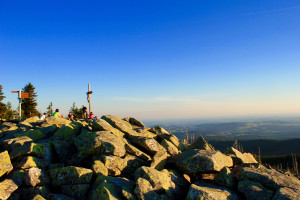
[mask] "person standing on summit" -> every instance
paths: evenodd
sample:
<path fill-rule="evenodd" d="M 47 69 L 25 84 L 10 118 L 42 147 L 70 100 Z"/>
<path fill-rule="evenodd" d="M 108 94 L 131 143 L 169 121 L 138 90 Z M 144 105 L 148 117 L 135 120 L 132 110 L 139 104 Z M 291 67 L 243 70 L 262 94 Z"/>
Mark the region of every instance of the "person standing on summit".
<path fill-rule="evenodd" d="M 82 118 L 84 118 L 84 119 L 88 118 L 87 107 L 86 109 L 85 105 L 83 105 L 82 110 Z"/>

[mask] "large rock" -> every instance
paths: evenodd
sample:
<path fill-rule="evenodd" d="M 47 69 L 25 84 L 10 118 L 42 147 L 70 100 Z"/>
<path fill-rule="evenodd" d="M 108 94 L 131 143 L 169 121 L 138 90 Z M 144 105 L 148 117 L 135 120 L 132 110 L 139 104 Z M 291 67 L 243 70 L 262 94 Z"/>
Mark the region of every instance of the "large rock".
<path fill-rule="evenodd" d="M 92 166 L 92 171 L 93 169 L 94 173 L 100 174 L 99 173 L 106 176 L 108 175 L 108 170 L 103 163 L 99 160 L 95 160 Z"/>
<path fill-rule="evenodd" d="M 131 154 L 140 158 L 146 161 L 151 161 L 151 157 L 147 154 L 137 148 L 130 143 L 130 141 L 128 141 L 125 139 L 122 140 L 125 142 L 125 148 L 127 153 Z"/>
<path fill-rule="evenodd" d="M 161 135 L 166 134 L 170 135 L 170 133 L 168 133 L 165 129 L 160 126 L 156 126 L 152 128 L 151 127 L 150 131 L 158 135 Z"/>
<path fill-rule="evenodd" d="M 292 176 L 288 176 L 277 171 L 273 169 L 267 169 L 264 167 L 257 168 L 243 167 L 245 168 L 241 168 L 240 172 L 239 180 L 248 180 L 261 183 L 264 187 L 271 189 L 272 191 L 276 191 L 282 187 L 287 187 L 293 189 L 299 190 L 300 192 L 300 180 Z"/>
<path fill-rule="evenodd" d="M 79 155 L 80 157 L 84 157 L 95 154 L 106 154 L 115 155 L 120 157 L 124 156 L 126 152 L 125 148 L 125 144 L 122 139 L 111 132 L 109 131 L 99 131 L 95 132 L 89 132 L 81 133 L 75 140 L 75 144 L 79 151 Z"/>
<path fill-rule="evenodd" d="M 49 183 L 49 179 L 47 174 L 40 169 L 35 167 L 31 168 L 25 172 L 24 177 L 24 181 L 27 186 L 30 186 L 35 187 L 37 185 L 47 185 Z"/>
<path fill-rule="evenodd" d="M 62 126 L 62 125 L 71 123 L 72 121 L 62 118 L 58 117 L 51 116 L 46 118 L 46 123 L 49 125 L 53 125 Z"/>
<path fill-rule="evenodd" d="M 163 139 L 161 143 L 162 146 L 168 151 L 170 155 L 177 155 L 179 152 L 180 154 L 180 152 L 176 146 L 167 140 L 165 139 Z"/>
<path fill-rule="evenodd" d="M 191 185 L 186 199 L 189 200 L 223 200 L 227 199 L 234 200 L 240 200 L 241 198 L 236 194 L 225 187 L 220 186 L 203 182 L 199 182 L 201 183 L 193 184 Z"/>
<path fill-rule="evenodd" d="M 154 153 L 161 151 L 166 151 L 166 149 L 158 143 L 155 139 L 141 136 L 130 136 L 130 139 L 134 144 L 139 146 L 143 148 L 148 152 L 152 154 L 156 154 Z"/>
<path fill-rule="evenodd" d="M 43 169 L 47 168 L 50 164 L 50 162 L 44 159 L 40 159 L 33 156 L 23 156 L 25 157 L 20 157 L 16 159 L 15 160 L 14 164 L 14 168 L 21 169 L 27 169 L 35 167 Z"/>
<path fill-rule="evenodd" d="M 116 135 L 122 137 L 124 136 L 124 133 L 117 129 L 113 127 L 106 121 L 102 119 L 99 119 L 92 122 L 92 127 L 94 131 L 110 131 L 114 133 Z"/>
<path fill-rule="evenodd" d="M 197 149 L 208 150 L 214 150 L 214 148 L 209 144 L 208 143 L 201 135 L 200 137 L 199 137 L 191 144 L 191 148 Z"/>
<path fill-rule="evenodd" d="M 49 193 L 51 194 L 47 195 L 47 200 L 75 200 L 75 199 L 66 195 L 60 194 Z"/>
<path fill-rule="evenodd" d="M 63 141 L 67 140 L 71 140 L 77 136 L 79 130 L 79 126 L 77 124 L 71 123 L 73 124 L 66 124 L 64 125 L 60 128 L 59 129 L 54 135 L 54 139 L 57 140 Z"/>
<path fill-rule="evenodd" d="M 134 118 L 130 117 L 129 119 L 129 123 L 132 125 L 142 128 L 146 127 L 145 126 L 142 122 Z"/>
<path fill-rule="evenodd" d="M 136 182 L 136 187 L 134 191 L 136 195 L 137 195 L 139 199 L 144 200 L 159 200 L 160 198 L 160 197 L 154 190 L 154 189 L 149 181 L 143 178 L 138 178 Z"/>
<path fill-rule="evenodd" d="M 169 141 L 175 145 L 180 151 L 183 151 L 188 150 L 188 147 L 181 142 L 180 141 L 176 136 L 168 133 L 167 134 L 163 134 L 159 135 L 159 138 L 163 139 L 161 140 L 165 139 Z"/>
<path fill-rule="evenodd" d="M 127 180 L 129 179 L 99 175 L 94 183 L 88 199 L 91 200 L 105 199 L 110 200 L 115 200 L 122 199 L 122 188 L 126 186 L 127 185 L 134 185 L 134 182 Z"/>
<path fill-rule="evenodd" d="M 225 167 L 215 176 L 214 181 L 218 184 L 224 186 L 230 189 L 236 189 L 237 185 L 237 179 L 234 174 L 233 174 L 229 168 Z"/>
<path fill-rule="evenodd" d="M 68 196 L 79 200 L 84 199 L 88 191 L 90 184 L 78 184 L 74 185 L 64 185 L 61 187 L 62 193 L 63 194 Z"/>
<path fill-rule="evenodd" d="M 18 126 L 20 129 L 24 130 L 28 130 L 34 128 L 29 122 L 23 121 L 19 123 Z"/>
<path fill-rule="evenodd" d="M 39 121 L 39 117 L 38 116 L 34 116 L 29 118 L 28 118 L 24 120 L 24 122 L 33 123 L 38 122 Z"/>
<path fill-rule="evenodd" d="M 41 131 L 37 129 L 33 130 L 34 129 L 30 130 L 29 130 L 24 133 L 18 133 L 14 134 L 14 137 L 18 138 L 19 137 L 27 137 L 31 139 L 33 140 L 31 141 L 36 141 L 47 137 L 47 135 Z"/>
<path fill-rule="evenodd" d="M 27 200 L 31 200 L 37 197 L 38 196 L 42 196 L 40 197 L 46 198 L 48 196 L 49 192 L 49 188 L 46 186 L 36 186 L 34 187 L 30 187 L 22 188 L 20 192 L 21 194 L 22 199 L 21 197 L 21 199 Z"/>
<path fill-rule="evenodd" d="M 7 139 L 2 142 L 2 147 L 7 150 L 10 151 L 11 151 L 11 150 L 24 145 L 24 144 L 31 143 L 34 141 L 30 138 L 26 136 L 23 137 L 14 138 L 10 139 Z"/>
<path fill-rule="evenodd" d="M 150 166 L 151 167 L 157 170 L 161 170 L 164 169 L 165 165 L 167 161 L 168 153 L 165 151 L 161 151 L 157 152 L 154 156 Z"/>
<path fill-rule="evenodd" d="M 106 121 L 111 125 L 121 131 L 128 135 L 130 135 L 134 132 L 136 132 L 132 129 L 132 125 L 128 122 L 119 117 L 107 115 L 103 116 L 100 118 Z"/>
<path fill-rule="evenodd" d="M 145 161 L 137 157 L 127 154 L 124 158 L 120 158 L 116 156 L 102 156 L 102 159 L 105 166 L 108 170 L 108 174 L 114 176 L 124 175 L 129 176 L 133 176 L 135 170 L 140 167 L 147 164 Z"/>
<path fill-rule="evenodd" d="M 9 179 L 13 181 L 18 187 L 21 186 L 24 178 L 25 172 L 24 170 L 17 170 L 15 171 L 7 177 Z"/>
<path fill-rule="evenodd" d="M 26 156 L 30 155 L 35 156 L 39 158 L 42 158 L 46 160 L 51 160 L 51 148 L 49 143 L 26 143 L 25 145 L 17 147 L 11 151 L 10 155 L 12 159 L 22 156 Z"/>
<path fill-rule="evenodd" d="M 140 129 L 136 130 L 136 132 L 137 134 L 134 136 L 141 136 L 151 138 L 157 139 L 159 137 L 157 135 L 152 132 L 145 130 Z"/>
<path fill-rule="evenodd" d="M 67 167 L 53 169 L 49 171 L 51 183 L 54 186 L 59 186 L 73 184 L 89 184 L 91 180 L 93 172 L 92 170 L 84 168 L 71 166 L 69 166 Z"/>
<path fill-rule="evenodd" d="M 225 155 L 218 151 L 199 150 L 195 150 L 193 149 L 184 152 L 178 155 L 174 156 L 168 161 L 171 164 L 175 164 L 180 172 L 188 174 L 205 173 L 216 172 L 220 171 L 223 167 L 232 167 L 233 163 L 231 158 L 230 157 Z"/>
<path fill-rule="evenodd" d="M 228 148 L 228 153 L 235 155 L 232 157 L 234 162 L 234 164 L 256 164 L 258 163 L 255 159 L 252 154 L 248 153 L 242 153 L 240 152 L 236 149 L 232 147 L 229 150 Z"/>
<path fill-rule="evenodd" d="M 272 199 L 273 200 L 293 200 L 300 199 L 300 191 L 298 190 L 285 187 L 281 187 L 283 188 L 278 189 L 274 195 Z"/>
<path fill-rule="evenodd" d="M 8 199 L 13 192 L 18 189 L 18 186 L 13 180 L 9 179 L 5 179 L 4 181 L 0 182 L 0 198 L 1 200 L 5 200 Z"/>
<path fill-rule="evenodd" d="M 58 129 L 56 125 L 48 125 L 50 126 L 46 126 L 41 128 L 36 129 L 47 135 L 47 137 L 49 137 L 53 135 L 57 130 Z"/>
<path fill-rule="evenodd" d="M 10 157 L 7 151 L 3 151 L 5 152 L 1 152 L 0 155 L 0 177 L 6 173 L 11 171 L 13 169 L 13 165 L 11 163 Z"/>
<path fill-rule="evenodd" d="M 137 184 L 137 188 L 135 190 L 137 195 L 141 198 L 146 195 L 143 191 L 146 192 L 153 191 L 161 193 L 167 196 L 167 198 L 171 199 L 175 199 L 176 198 L 175 191 L 175 183 L 172 181 L 170 173 L 165 169 L 161 171 L 148 167 L 143 166 L 143 167 L 138 168 L 135 173 L 135 177 L 137 181 L 141 178 L 147 180 L 152 185 L 149 188 L 149 184 L 144 185 L 142 184 Z M 146 187 L 146 189 L 142 188 L 140 187 Z M 141 180 L 139 181 L 146 182 L 142 180 Z"/>
<path fill-rule="evenodd" d="M 120 176 L 122 172 L 122 170 L 126 167 L 126 163 L 127 164 L 125 160 L 119 157 L 115 156 L 107 155 L 108 156 L 103 156 L 103 161 L 104 165 L 108 170 L 108 175 L 115 176 Z"/>
<path fill-rule="evenodd" d="M 257 182 L 246 180 L 242 181 L 239 181 L 238 186 L 238 191 L 245 195 L 247 199 L 252 200 L 258 200 L 256 199 L 263 200 L 270 200 L 273 195 L 273 193 L 272 191 L 267 189 L 261 184 Z"/>
<path fill-rule="evenodd" d="M 51 145 L 54 150 L 57 157 L 56 159 L 60 160 L 62 162 L 67 163 L 67 161 L 69 161 L 77 150 L 76 146 L 73 143 L 72 139 L 63 141 L 57 140 L 55 140 L 51 141 Z"/>
<path fill-rule="evenodd" d="M 44 197 L 38 194 L 39 195 L 34 196 L 32 200 L 46 200 Z"/>

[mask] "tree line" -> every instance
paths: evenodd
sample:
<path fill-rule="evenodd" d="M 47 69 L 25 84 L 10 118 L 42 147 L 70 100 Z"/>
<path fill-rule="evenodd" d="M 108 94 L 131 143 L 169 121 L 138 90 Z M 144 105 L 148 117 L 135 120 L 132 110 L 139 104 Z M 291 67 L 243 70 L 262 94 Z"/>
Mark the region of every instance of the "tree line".
<path fill-rule="evenodd" d="M 29 82 L 29 83 L 25 85 L 22 89 L 22 93 L 28 93 L 30 97 L 26 98 L 22 98 L 21 105 L 21 112 L 22 118 L 27 118 L 35 116 L 40 116 L 41 114 L 37 109 L 37 104 L 38 106 L 37 99 L 38 95 L 35 91 L 35 87 Z M 2 91 L 3 88 L 1 84 L 0 87 L 0 119 L 13 119 L 18 118 L 19 114 L 19 110 L 13 110 L 10 102 L 4 103 L 3 104 L 3 100 L 7 97 L 5 97 L 3 92 Z M 77 119 L 81 118 L 82 113 L 80 108 L 76 107 L 75 103 L 75 101 L 69 111 L 73 114 L 74 118 Z M 48 107 L 47 106 L 46 112 L 47 116 L 52 116 L 52 115 L 54 111 L 52 102 L 51 101 Z"/>

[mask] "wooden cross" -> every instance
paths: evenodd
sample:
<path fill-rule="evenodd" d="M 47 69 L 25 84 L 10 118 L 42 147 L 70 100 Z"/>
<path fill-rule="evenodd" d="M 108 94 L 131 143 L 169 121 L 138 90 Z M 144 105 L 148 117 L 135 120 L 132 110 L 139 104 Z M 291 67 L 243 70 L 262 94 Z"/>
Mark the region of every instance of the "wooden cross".
<path fill-rule="evenodd" d="M 18 93 L 19 105 L 19 118 L 21 121 L 21 104 L 22 98 L 29 98 L 29 93 L 22 93 L 20 89 L 19 91 L 11 91 L 11 93 Z"/>

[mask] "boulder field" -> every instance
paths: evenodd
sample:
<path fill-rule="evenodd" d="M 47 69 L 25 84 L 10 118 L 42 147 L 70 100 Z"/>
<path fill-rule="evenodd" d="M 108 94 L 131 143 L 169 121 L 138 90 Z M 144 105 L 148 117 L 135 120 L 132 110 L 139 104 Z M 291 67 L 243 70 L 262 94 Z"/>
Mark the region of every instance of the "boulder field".
<path fill-rule="evenodd" d="M 40 121 L 36 116 L 22 121 L 1 121 L 0 126 L 0 200 L 32 200 L 85 200 L 107 199 L 112 200 L 183 200 L 220 200 L 229 199 L 233 200 L 246 199 L 254 200 L 300 199 L 300 180 L 290 174 L 285 173 L 259 165 L 251 153 L 242 153 L 232 147 L 225 153 L 216 150 L 201 137 L 197 138 L 193 144 L 188 145 L 181 142 L 178 138 L 159 126 L 147 127 L 141 122 L 134 118 L 122 118 L 114 116 L 106 115 L 97 120 L 83 120 L 71 121 L 56 117 L 49 117 L 44 121 Z"/>

